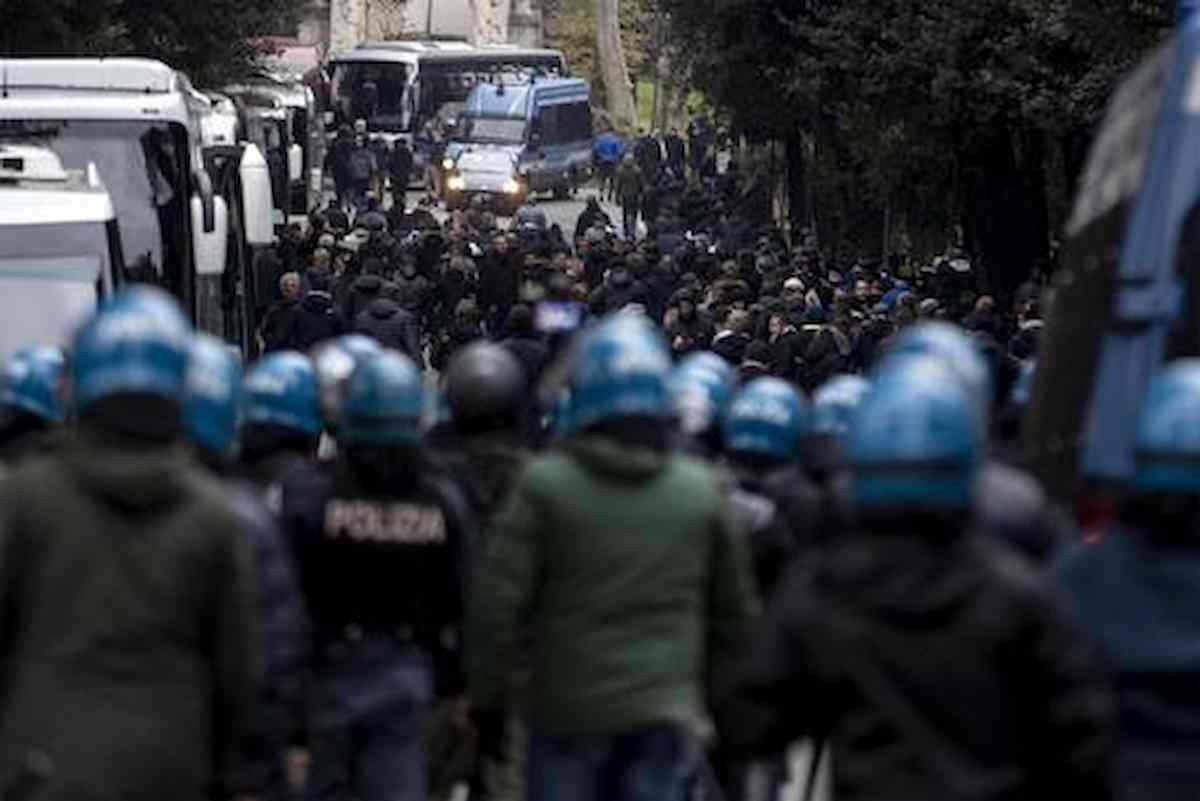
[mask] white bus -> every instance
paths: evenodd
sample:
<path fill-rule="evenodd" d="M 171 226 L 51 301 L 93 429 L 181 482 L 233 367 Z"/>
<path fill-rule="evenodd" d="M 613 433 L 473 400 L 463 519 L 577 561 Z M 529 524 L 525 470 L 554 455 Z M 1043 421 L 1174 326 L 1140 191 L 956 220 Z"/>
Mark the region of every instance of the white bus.
<path fill-rule="evenodd" d="M 212 112 L 211 100 L 194 90 L 186 76 L 157 61 L 127 58 L 100 59 L 66 58 L 62 59 L 0 59 L 0 141 L 29 143 L 53 150 L 67 169 L 85 169 L 91 163 L 108 188 L 120 232 L 126 272 L 133 280 L 157 281 L 177 297 L 197 327 L 237 341 L 247 326 L 232 324 L 228 317 L 236 305 L 237 281 L 222 280 L 228 249 L 230 216 L 246 219 L 246 212 L 232 216 L 225 200 L 215 193 L 203 162 L 201 120 Z"/>
<path fill-rule="evenodd" d="M 478 47 L 454 41 L 389 41 L 364 43 L 331 59 L 332 80 L 330 99 L 334 125 L 351 124 L 362 118 L 372 136 L 392 141 L 401 138 L 413 146 L 419 167 L 441 157 L 440 149 L 448 133 L 453 130 L 470 90 L 480 81 L 521 74 L 548 77 L 566 77 L 567 67 L 562 51 L 501 46 Z"/>

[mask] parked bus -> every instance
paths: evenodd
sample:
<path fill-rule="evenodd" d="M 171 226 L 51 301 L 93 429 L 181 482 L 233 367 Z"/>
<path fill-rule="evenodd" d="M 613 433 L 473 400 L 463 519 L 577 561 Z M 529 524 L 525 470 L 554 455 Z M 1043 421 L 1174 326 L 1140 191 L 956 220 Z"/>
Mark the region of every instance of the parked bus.
<path fill-rule="evenodd" d="M 185 76 L 159 61 L 129 58 L 68 58 L 60 59 L 0 59 L 0 72 L 4 85 L 0 97 L 0 140 L 29 142 L 54 151 L 67 169 L 86 169 L 91 163 L 107 186 L 120 231 L 127 273 L 134 279 L 157 282 L 175 295 L 198 328 L 239 341 L 246 327 L 227 319 L 236 309 L 242 276 L 224 276 L 230 235 L 246 246 L 270 243 L 248 240 L 241 229 L 230 230 L 230 207 L 214 189 L 204 162 L 201 131 L 203 118 L 214 111 L 210 99 L 196 91 Z M 233 216 L 244 221 L 258 210 L 240 208 Z"/>
<path fill-rule="evenodd" d="M 462 42 L 393 41 L 364 43 L 331 59 L 332 80 L 330 98 L 333 127 L 365 119 L 369 134 L 390 141 L 402 138 L 413 147 L 417 169 L 440 164 L 445 141 L 453 130 L 470 91 L 477 83 L 505 76 L 566 77 L 566 63 L 561 51 L 503 46 L 475 47 Z"/>

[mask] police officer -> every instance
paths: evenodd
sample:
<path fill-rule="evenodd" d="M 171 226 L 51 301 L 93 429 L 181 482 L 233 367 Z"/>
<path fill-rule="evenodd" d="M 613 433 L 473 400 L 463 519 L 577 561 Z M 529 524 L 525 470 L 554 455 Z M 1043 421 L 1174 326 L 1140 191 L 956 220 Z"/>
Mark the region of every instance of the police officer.
<path fill-rule="evenodd" d="M 452 359 L 446 375 L 445 389 L 449 412 L 458 436 L 456 446 L 445 454 L 454 475 L 462 479 L 474 512 L 482 524 L 490 521 L 505 498 L 517 472 L 526 460 L 525 437 L 530 415 L 527 380 L 522 366 L 510 352 L 500 345 L 481 341 L 462 348 Z"/>
<path fill-rule="evenodd" d="M 465 543 L 471 535 L 469 517 L 461 492 L 446 478 L 430 468 L 419 439 L 422 391 L 419 371 L 408 357 L 386 352 L 366 359 L 351 375 L 342 407 L 338 461 L 328 470 L 312 466 L 293 472 L 282 487 L 282 519 L 298 558 L 302 586 L 314 626 L 315 672 L 310 798 L 355 797 L 363 801 L 424 799 L 426 790 L 421 738 L 424 715 L 435 693 L 456 693 L 461 685 L 457 662 Z"/>
<path fill-rule="evenodd" d="M 800 460 L 802 442 L 812 426 L 812 410 L 797 390 L 781 379 L 766 377 L 749 382 L 733 399 L 721 423 L 724 450 L 736 482 L 731 501 L 749 535 L 756 576 L 760 593 L 765 599 L 771 597 L 782 572 L 803 546 L 813 546 L 821 533 L 822 499 L 820 491 L 808 480 Z"/>
<path fill-rule="evenodd" d="M 1109 798 L 1110 698 L 1046 582 L 1027 561 L 991 536 L 972 534 L 971 513 L 984 446 L 973 403 L 955 375 L 929 357 L 895 357 L 880 370 L 854 421 L 849 447 L 857 528 L 829 544 L 819 561 L 797 564 L 768 611 L 745 663 L 719 683 L 726 688 L 716 711 L 723 744 L 736 752 L 770 754 L 803 734 L 825 733 L 834 750 L 834 794 L 838 799 L 1009 798 Z"/>
<path fill-rule="evenodd" d="M 51 347 L 37 347 L 20 350 L 6 361 L 0 380 L 0 462 L 7 466 L 14 466 L 28 456 L 44 452 L 58 443 L 66 415 L 63 393 L 66 379 L 66 358 L 60 349 Z"/>
<path fill-rule="evenodd" d="M 669 392 L 680 449 L 702 458 L 714 457 L 721 452 L 721 420 L 726 406 L 734 394 L 737 379 L 734 369 L 723 359 L 714 353 L 703 351 L 688 355 L 680 361 L 672 373 L 669 384 Z"/>
<path fill-rule="evenodd" d="M 974 496 L 976 519 L 985 530 L 1017 547 L 1036 560 L 1045 560 L 1059 544 L 1075 539 L 1073 523 L 1050 499 L 1037 481 L 1030 474 L 988 457 L 978 475 L 980 486 Z M 898 335 L 888 351 L 888 355 L 919 354 L 931 356 L 947 367 L 963 384 L 971 401 L 976 422 L 985 438 L 990 426 L 993 404 L 994 383 L 989 366 L 976 342 L 958 327 L 944 322 L 923 322 L 906 329 Z"/>
<path fill-rule="evenodd" d="M 322 424 L 319 383 L 313 363 L 307 356 L 292 350 L 270 354 L 258 362 L 244 379 L 241 403 L 241 438 L 240 459 L 242 475 L 267 495 L 290 470 L 315 460 Z M 278 499 L 270 497 L 269 505 L 276 512 Z"/>
<path fill-rule="evenodd" d="M 1095 544 L 1080 545 L 1062 554 L 1053 566 L 1053 576 L 1068 596 L 1072 618 L 1098 647 L 1103 662 L 1116 680 L 1119 720 L 1117 798 L 1123 801 L 1172 801 L 1196 797 L 1200 790 L 1200 766 L 1189 756 L 1200 735 L 1200 701 L 1191 690 L 1200 676 L 1200 656 L 1194 647 L 1200 636 L 1200 545 L 1195 534 L 1200 507 L 1200 361 L 1184 360 L 1170 365 L 1153 379 L 1135 429 L 1135 469 L 1119 505 L 1119 517 Z"/>
<path fill-rule="evenodd" d="M 585 335 L 570 364 L 570 436 L 563 447 L 530 464 L 520 476 L 496 523 L 475 578 L 468 648 L 471 693 L 490 753 L 497 750 L 491 733 L 509 695 L 508 680 L 526 624 L 537 632 L 531 679 L 528 798 L 537 801 L 567 797 L 683 801 L 697 763 L 687 727 L 701 715 L 706 670 L 737 646 L 753 608 L 753 589 L 744 541 L 733 533 L 719 478 L 709 467 L 669 450 L 669 351 L 655 328 L 642 315 L 624 314 L 604 322 Z"/>
<path fill-rule="evenodd" d="M 74 337 L 71 376 L 80 429 L 57 453 L 21 465 L 0 488 L 0 562 L 3 566 L 0 637 L 5 667 L 4 693 L 0 703 L 0 775 L 12 776 L 35 748 L 52 764 L 52 774 L 35 794 L 39 798 L 168 798 L 202 800 L 258 794 L 262 789 L 240 770 L 239 749 L 256 714 L 259 650 L 252 555 L 221 488 L 201 473 L 179 447 L 190 329 L 171 297 L 145 286 L 108 299 Z"/>
<path fill-rule="evenodd" d="M 220 478 L 254 554 L 258 607 L 263 628 L 264 679 L 261 689 L 261 715 L 256 722 L 255 734 L 244 750 L 245 767 L 261 782 L 264 801 L 281 801 L 289 797 L 288 746 L 302 741 L 306 726 L 305 678 L 308 665 L 309 642 L 306 620 L 289 548 L 275 521 L 250 486 L 230 479 L 234 461 L 242 371 L 239 355 L 223 342 L 206 334 L 197 334 L 191 346 L 184 403 L 184 431 L 199 460 Z"/>
<path fill-rule="evenodd" d="M 384 351 L 376 340 L 360 334 L 348 334 L 318 345 L 312 352 L 313 364 L 317 374 L 320 396 L 320 411 L 324 427 L 318 448 L 318 458 L 323 462 L 333 462 L 337 455 L 337 433 L 346 385 L 355 368 L 368 358 Z"/>

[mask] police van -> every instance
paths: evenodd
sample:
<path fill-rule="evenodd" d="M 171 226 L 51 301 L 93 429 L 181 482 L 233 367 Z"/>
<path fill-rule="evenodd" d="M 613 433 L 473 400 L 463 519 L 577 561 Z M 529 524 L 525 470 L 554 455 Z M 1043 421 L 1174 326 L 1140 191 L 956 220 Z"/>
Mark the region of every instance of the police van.
<path fill-rule="evenodd" d="M 446 201 L 452 207 L 475 195 L 501 200 L 513 207 L 519 206 L 529 193 L 551 191 L 558 198 L 566 197 L 588 178 L 591 166 L 593 133 L 590 86 L 585 80 L 561 78 L 532 79 L 522 83 L 499 82 L 478 84 L 470 93 L 446 153 Z"/>
<path fill-rule="evenodd" d="M 120 233 L 112 201 L 93 163 L 82 170 L 67 171 L 54 151 L 37 146 L 0 144 L 0 320 L 0 359 L 5 359 L 23 346 L 68 344 L 74 329 L 122 280 L 123 258 Z"/>

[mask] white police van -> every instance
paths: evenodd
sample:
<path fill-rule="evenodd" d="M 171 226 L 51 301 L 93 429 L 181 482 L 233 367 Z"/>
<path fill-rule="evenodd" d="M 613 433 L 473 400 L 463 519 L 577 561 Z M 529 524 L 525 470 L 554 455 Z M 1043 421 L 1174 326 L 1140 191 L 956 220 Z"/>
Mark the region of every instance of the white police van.
<path fill-rule="evenodd" d="M 67 344 L 76 325 L 94 309 L 97 303 L 121 282 L 123 259 L 120 233 L 112 201 L 93 164 L 76 171 L 67 171 L 56 154 L 45 147 L 0 144 L 0 320 L 0 358 L 6 358 L 22 346 Z"/>

